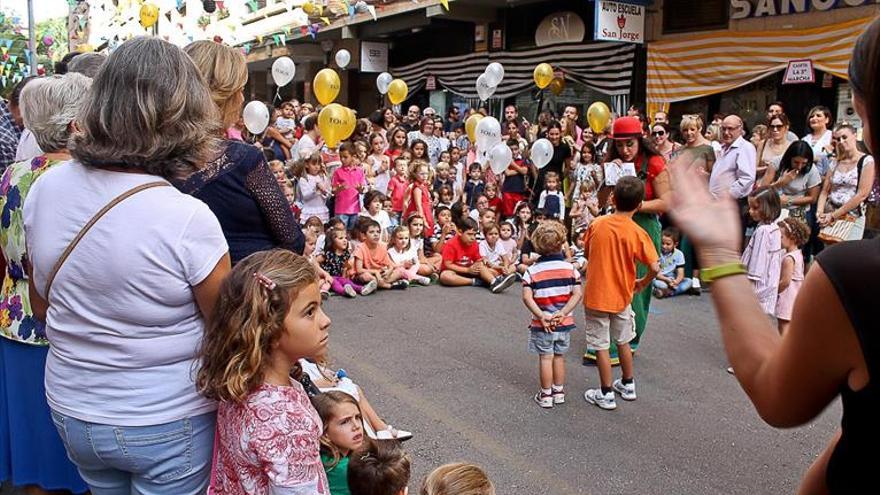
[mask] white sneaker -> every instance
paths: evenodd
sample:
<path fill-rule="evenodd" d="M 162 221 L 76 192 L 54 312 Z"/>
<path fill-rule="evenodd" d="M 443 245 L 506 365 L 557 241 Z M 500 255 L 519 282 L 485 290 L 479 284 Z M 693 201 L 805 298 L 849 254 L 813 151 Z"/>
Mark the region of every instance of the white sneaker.
<path fill-rule="evenodd" d="M 565 392 L 562 390 L 557 391 L 553 390 L 552 393 L 553 403 L 557 405 L 565 403 Z"/>
<path fill-rule="evenodd" d="M 613 390 L 619 394 L 620 394 L 621 398 L 628 401 L 632 401 L 636 400 L 637 396 L 636 395 L 635 382 L 628 384 L 624 384 L 621 379 L 615 379 L 612 385 Z"/>
<path fill-rule="evenodd" d="M 594 404 L 603 409 L 608 410 L 612 410 L 616 409 L 616 403 L 614 393 L 610 391 L 607 395 L 602 393 L 601 389 L 589 389 L 584 392 L 584 397 L 587 402 Z"/>
<path fill-rule="evenodd" d="M 377 286 L 377 284 L 376 280 L 372 280 L 363 286 L 361 290 L 360 295 L 365 296 L 372 294 L 376 290 Z"/>
<path fill-rule="evenodd" d="M 347 297 L 353 298 L 357 296 L 357 293 L 354 288 L 350 285 L 345 285 L 344 288 L 344 292 Z"/>
<path fill-rule="evenodd" d="M 412 279 L 416 282 L 416 283 L 425 286 L 427 286 L 431 284 L 431 280 L 429 277 L 423 276 L 417 276 Z"/>
<path fill-rule="evenodd" d="M 552 394 L 545 395 L 540 391 L 534 395 L 533 399 L 540 407 L 545 408 L 552 408 L 554 403 Z"/>

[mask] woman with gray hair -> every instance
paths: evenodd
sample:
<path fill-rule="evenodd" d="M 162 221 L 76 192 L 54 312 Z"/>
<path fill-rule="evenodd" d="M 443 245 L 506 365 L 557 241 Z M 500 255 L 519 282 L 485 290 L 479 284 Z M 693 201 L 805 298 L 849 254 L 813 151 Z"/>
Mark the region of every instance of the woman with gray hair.
<path fill-rule="evenodd" d="M 87 487 L 68 458 L 51 418 L 44 387 L 44 371 L 48 349 L 44 323 L 34 317 L 29 297 L 29 283 L 25 273 L 28 256 L 26 251 L 22 208 L 35 180 L 47 171 L 70 159 L 67 145 L 77 112 L 89 89 L 92 80 L 80 74 L 70 74 L 32 80 L 21 94 L 20 105 L 24 123 L 32 132 L 44 153 L 32 159 L 15 163 L 6 169 L 0 183 L 0 245 L 6 264 L 0 296 L 0 387 L 3 391 L 0 395 L 0 480 L 10 480 L 15 485 L 27 485 L 30 493 L 41 493 L 45 490 L 65 489 L 78 493 L 86 491 Z"/>
<path fill-rule="evenodd" d="M 46 321 L 46 334 L 51 343 L 45 369 L 46 394 L 53 420 L 71 459 L 94 494 L 204 494 L 209 480 L 217 403 L 199 396 L 192 380 L 198 346 L 222 280 L 230 269 L 228 248 L 217 219 L 204 203 L 171 187 L 169 181 L 195 172 L 216 155 L 219 120 L 207 86 L 191 60 L 177 47 L 158 38 L 141 37 L 126 42 L 114 51 L 97 75 L 77 119 L 77 130 L 70 142 L 71 161 L 47 172 L 32 186 L 23 211 L 30 262 L 30 301 L 36 317 Z"/>

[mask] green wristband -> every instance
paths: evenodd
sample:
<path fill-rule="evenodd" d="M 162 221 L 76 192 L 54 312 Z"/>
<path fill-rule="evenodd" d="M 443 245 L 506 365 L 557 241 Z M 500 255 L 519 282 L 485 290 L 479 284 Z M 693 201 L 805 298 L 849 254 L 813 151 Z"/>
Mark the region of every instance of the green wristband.
<path fill-rule="evenodd" d="M 730 276 L 748 273 L 746 267 L 741 263 L 738 262 L 734 263 L 729 263 L 707 268 L 701 269 L 700 277 L 703 282 L 711 282 L 718 279 Z"/>

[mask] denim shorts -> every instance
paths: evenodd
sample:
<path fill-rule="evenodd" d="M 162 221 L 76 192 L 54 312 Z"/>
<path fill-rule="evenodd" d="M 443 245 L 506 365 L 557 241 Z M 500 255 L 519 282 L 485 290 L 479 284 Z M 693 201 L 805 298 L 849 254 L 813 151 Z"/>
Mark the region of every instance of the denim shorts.
<path fill-rule="evenodd" d="M 570 346 L 571 336 L 571 331 L 561 332 L 530 331 L 530 336 L 528 344 L 528 351 L 535 354 L 544 355 L 556 354 L 559 355 L 566 353 Z"/>
<path fill-rule="evenodd" d="M 93 495 L 128 495 L 135 493 L 146 495 L 174 494 L 179 495 L 200 495 L 206 492 L 210 478 L 216 417 L 214 412 L 157 425 L 136 427 L 106 425 L 82 421 L 52 410 L 51 416 L 64 444 L 70 459 L 77 467 L 82 477 L 89 486 Z"/>

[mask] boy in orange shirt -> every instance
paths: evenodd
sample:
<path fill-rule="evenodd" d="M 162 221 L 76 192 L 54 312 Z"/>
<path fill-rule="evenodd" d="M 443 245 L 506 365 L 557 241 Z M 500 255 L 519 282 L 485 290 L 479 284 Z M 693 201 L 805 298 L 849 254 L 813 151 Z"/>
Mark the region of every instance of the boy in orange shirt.
<path fill-rule="evenodd" d="M 618 392 L 623 400 L 636 400 L 632 353 L 629 343 L 635 336 L 634 325 L 634 315 L 630 306 L 634 295 L 650 285 L 659 270 L 659 257 L 649 235 L 631 219 L 640 206 L 644 196 L 644 184 L 636 177 L 623 177 L 616 184 L 613 195 L 615 213 L 597 218 L 589 227 L 584 236 L 584 250 L 588 263 L 584 300 L 586 319 L 586 342 L 589 347 L 596 349 L 596 361 L 599 372 L 601 388 L 589 389 L 584 393 L 585 400 L 603 409 L 611 410 L 616 408 L 614 392 Z M 623 378 L 612 381 L 612 371 L 609 352 L 612 337 L 617 344 Z M 636 259 L 650 268 L 644 278 L 636 279 Z"/>
<path fill-rule="evenodd" d="M 355 280 L 359 282 L 368 283 L 375 280 L 379 289 L 406 289 L 409 285 L 407 281 L 401 279 L 402 273 L 392 261 L 385 245 L 380 243 L 381 229 L 379 223 L 371 219 L 364 219 L 366 228 L 364 241 L 357 246 L 353 254 L 356 275 Z"/>

